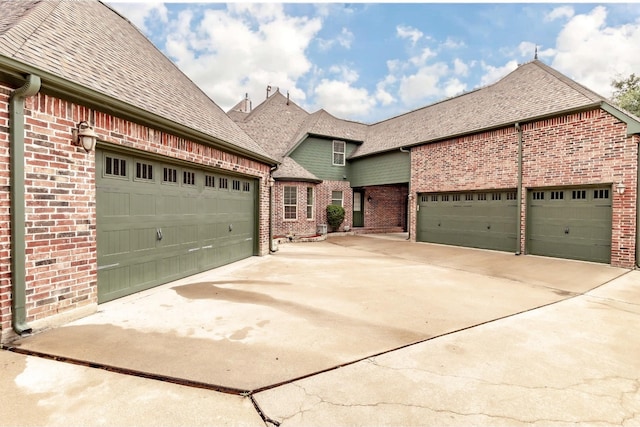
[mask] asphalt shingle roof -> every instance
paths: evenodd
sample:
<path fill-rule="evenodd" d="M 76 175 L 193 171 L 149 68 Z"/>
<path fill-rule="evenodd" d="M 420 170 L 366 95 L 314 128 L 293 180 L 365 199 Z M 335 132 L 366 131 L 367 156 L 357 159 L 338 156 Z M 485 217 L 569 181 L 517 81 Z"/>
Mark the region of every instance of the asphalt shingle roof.
<path fill-rule="evenodd" d="M 71 1 L 58 1 L 0 0 L 0 54 L 134 106 L 140 109 L 203 133 L 268 159 L 268 153 L 236 125 L 219 107 L 163 54 L 130 22 L 105 4 L 94 0 Z"/>

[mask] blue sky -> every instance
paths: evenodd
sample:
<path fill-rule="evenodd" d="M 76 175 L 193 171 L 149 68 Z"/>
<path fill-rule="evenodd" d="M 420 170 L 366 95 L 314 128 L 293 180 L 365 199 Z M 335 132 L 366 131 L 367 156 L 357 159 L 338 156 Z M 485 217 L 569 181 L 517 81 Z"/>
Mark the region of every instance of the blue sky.
<path fill-rule="evenodd" d="M 539 59 L 603 96 L 611 96 L 611 80 L 640 72 L 640 3 L 534 3 L 457 3 L 312 3 L 129 3 L 116 1 L 108 3 L 130 20 L 166 55 L 226 112 L 248 94 L 255 107 L 265 99 L 267 86 L 272 86 L 310 112 L 323 108 L 339 118 L 373 123 L 494 82 L 523 63 L 533 60 L 536 44 Z"/>

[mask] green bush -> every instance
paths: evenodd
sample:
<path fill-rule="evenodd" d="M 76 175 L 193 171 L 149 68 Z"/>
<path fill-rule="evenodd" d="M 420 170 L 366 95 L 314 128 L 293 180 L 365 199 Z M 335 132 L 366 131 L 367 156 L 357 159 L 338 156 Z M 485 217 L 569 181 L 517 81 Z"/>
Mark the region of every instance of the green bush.
<path fill-rule="evenodd" d="M 327 222 L 332 231 L 338 230 L 340 226 L 344 220 L 345 216 L 345 210 L 342 206 L 334 205 L 328 205 L 326 211 L 327 209 Z"/>

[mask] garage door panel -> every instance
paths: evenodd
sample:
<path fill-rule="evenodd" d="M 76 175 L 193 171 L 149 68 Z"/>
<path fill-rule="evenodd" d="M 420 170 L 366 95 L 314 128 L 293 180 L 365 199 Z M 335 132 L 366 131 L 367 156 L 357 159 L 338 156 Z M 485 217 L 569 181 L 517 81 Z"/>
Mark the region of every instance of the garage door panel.
<path fill-rule="evenodd" d="M 509 200 L 510 191 L 492 192 L 462 193 L 424 194 L 419 197 L 418 228 L 417 240 L 435 243 L 509 251 L 516 250 L 517 205 L 514 200 Z"/>
<path fill-rule="evenodd" d="M 98 227 L 98 281 L 99 303 L 110 300 L 253 255 L 255 250 L 254 239 L 256 222 L 255 207 L 255 186 L 252 181 L 228 177 L 223 174 L 176 166 L 158 161 L 145 160 L 144 163 L 151 166 L 145 180 L 136 180 L 135 169 L 118 168 L 119 176 L 110 176 L 104 173 L 105 153 L 100 149 L 96 153 L 96 172 Z M 132 165 L 138 161 L 127 155 L 109 154 L 111 158 L 117 158 L 120 165 Z M 218 179 L 233 183 L 233 188 L 217 188 Z M 210 178 L 205 181 L 205 174 Z"/>
<path fill-rule="evenodd" d="M 611 218 L 612 207 L 609 197 L 611 193 L 608 188 L 585 188 L 575 189 L 530 190 L 528 194 L 528 208 L 527 251 L 532 254 L 599 262 L 610 262 L 611 244 Z"/>

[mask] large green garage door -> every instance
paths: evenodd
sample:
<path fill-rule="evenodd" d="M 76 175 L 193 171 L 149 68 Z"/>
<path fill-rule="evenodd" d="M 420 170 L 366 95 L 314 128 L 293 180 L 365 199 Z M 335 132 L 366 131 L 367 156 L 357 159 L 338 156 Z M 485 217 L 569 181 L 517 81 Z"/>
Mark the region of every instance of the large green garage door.
<path fill-rule="evenodd" d="M 98 291 L 99 302 L 104 302 L 254 255 L 257 243 L 256 206 L 256 180 L 248 179 L 147 158 L 98 150 L 96 154 Z"/>
<path fill-rule="evenodd" d="M 612 209 L 610 187 L 597 188 L 559 189 L 535 190 L 528 192 L 528 211 L 527 247 L 529 253 L 533 254 L 590 261 L 609 263 L 611 251 Z"/>
<path fill-rule="evenodd" d="M 515 252 L 517 248 L 516 240 L 517 230 L 517 191 L 488 191 L 486 192 L 423 194 L 419 195 L 419 202 L 417 220 L 417 241 L 428 242 Z"/>

